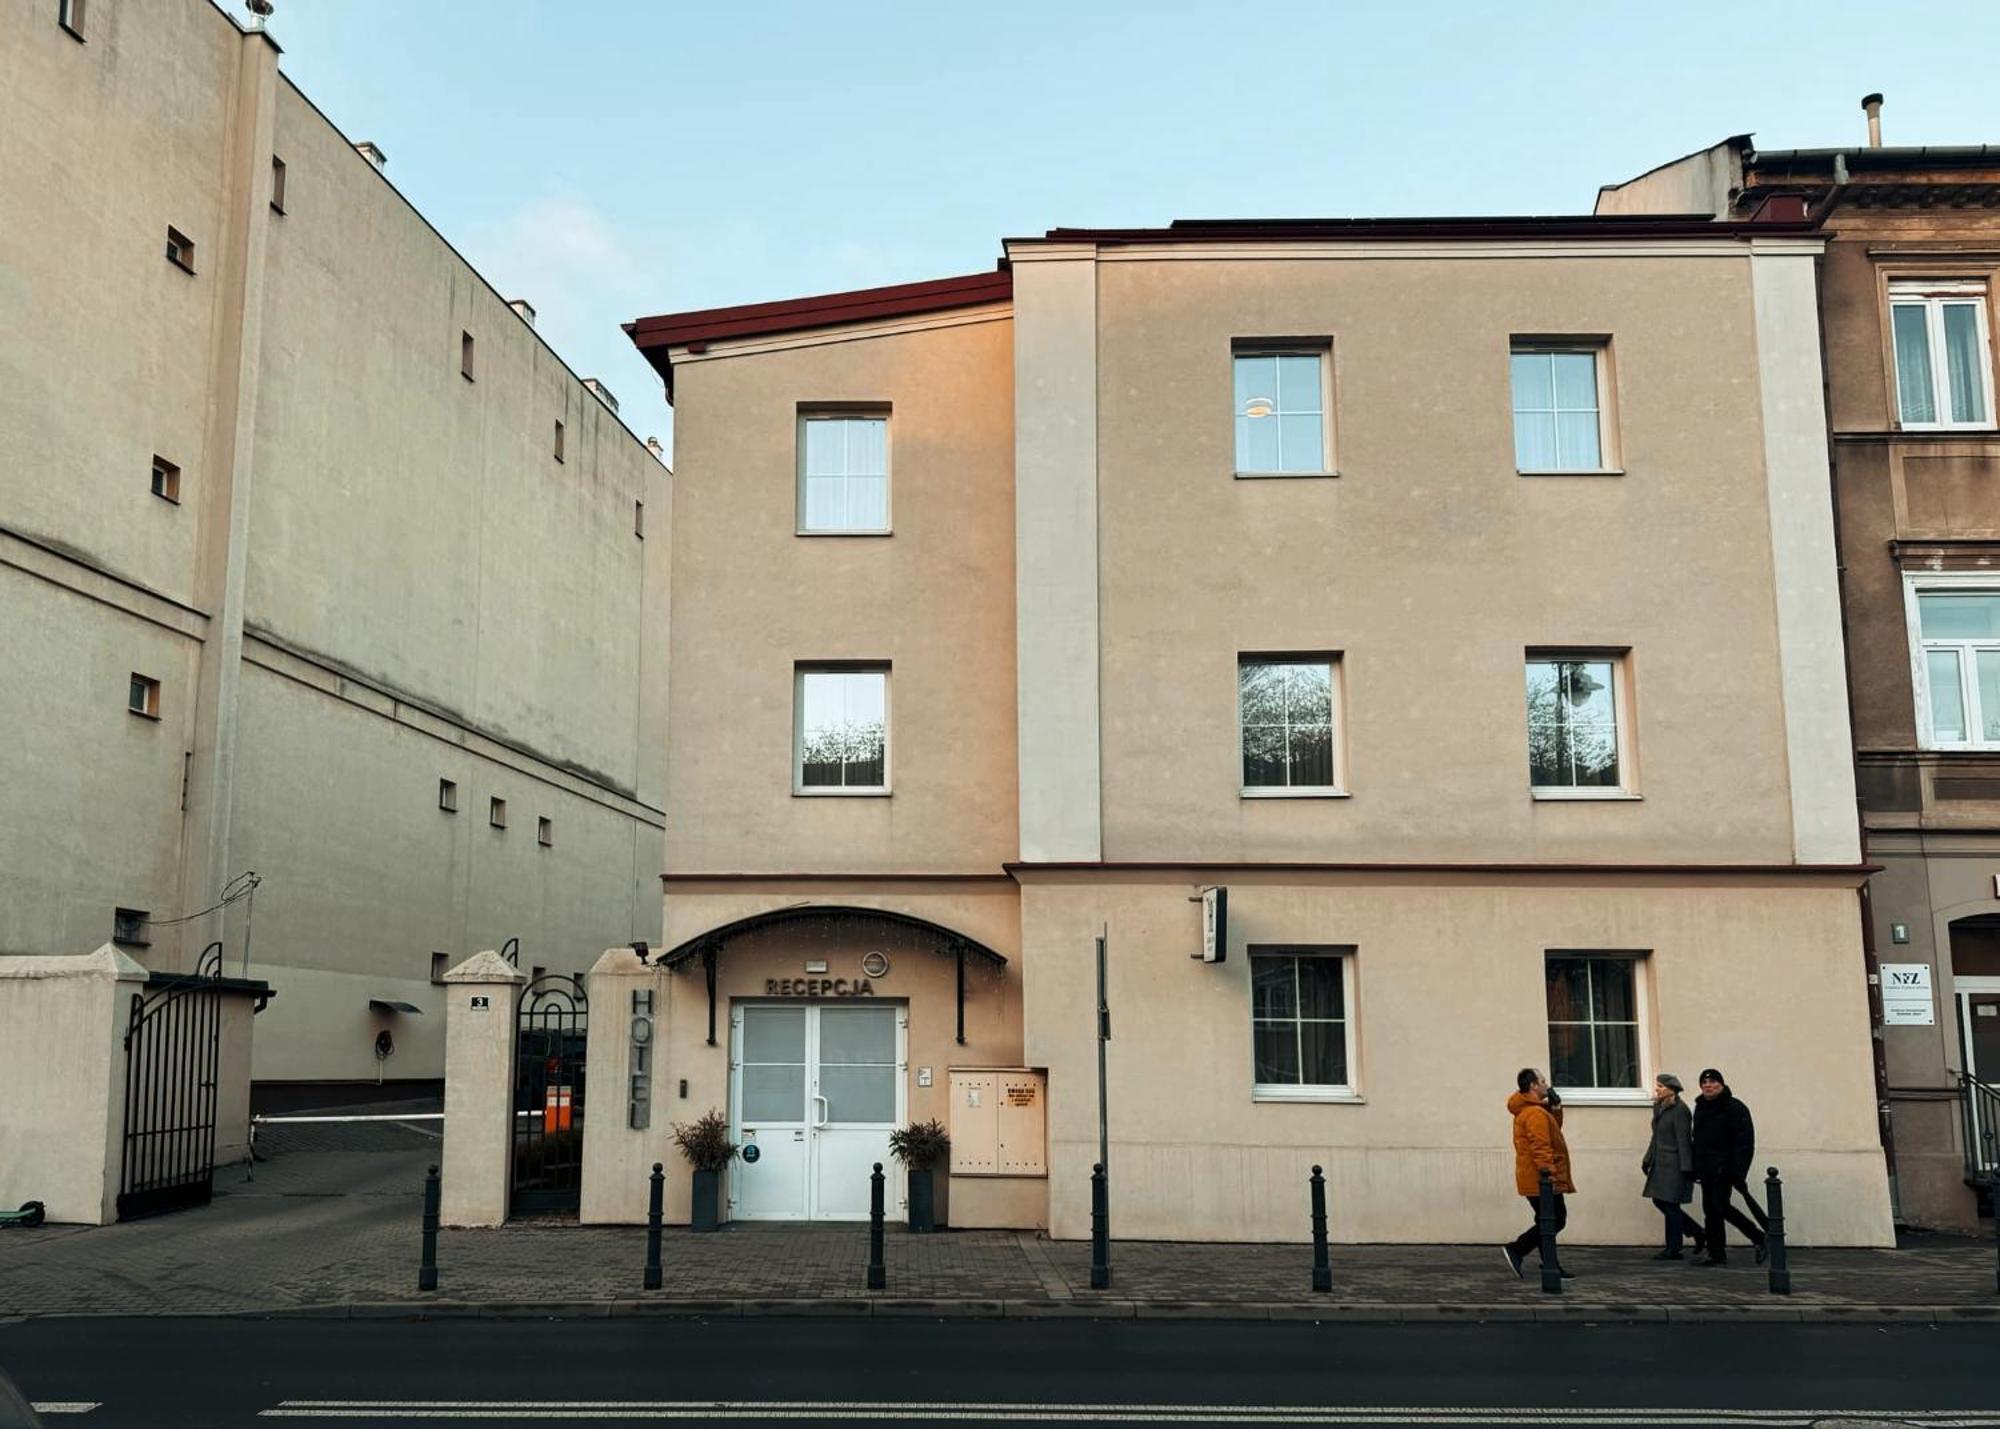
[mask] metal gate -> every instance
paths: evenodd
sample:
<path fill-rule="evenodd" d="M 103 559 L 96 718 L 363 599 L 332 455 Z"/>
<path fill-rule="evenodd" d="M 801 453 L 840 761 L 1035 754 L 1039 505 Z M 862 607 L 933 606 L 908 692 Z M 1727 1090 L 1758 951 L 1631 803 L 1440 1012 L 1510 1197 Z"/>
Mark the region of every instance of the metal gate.
<path fill-rule="evenodd" d="M 556 974 L 536 978 L 523 989 L 516 1024 L 514 1119 L 510 1208 L 513 1213 L 575 1212 L 580 1202 L 588 1010 L 585 989 L 580 978 Z"/>
<path fill-rule="evenodd" d="M 192 975 L 173 980 L 150 994 L 134 993 L 124 1040 L 126 1059 L 122 1176 L 115 1209 L 122 1221 L 209 1203 L 211 1198 L 216 1126 L 222 944 L 216 941 L 204 950 Z"/>

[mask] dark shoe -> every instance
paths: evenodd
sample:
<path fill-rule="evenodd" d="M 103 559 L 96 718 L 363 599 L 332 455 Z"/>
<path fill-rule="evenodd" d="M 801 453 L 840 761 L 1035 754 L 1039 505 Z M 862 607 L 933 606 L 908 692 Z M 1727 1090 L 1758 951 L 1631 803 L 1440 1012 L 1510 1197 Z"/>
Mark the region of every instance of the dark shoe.
<path fill-rule="evenodd" d="M 1559 1266 L 1558 1269 L 1559 1278 L 1566 1281 L 1577 1278 L 1574 1274 Z"/>
<path fill-rule="evenodd" d="M 1667 1250 L 1663 1249 L 1651 1258 L 1657 1261 L 1674 1261 L 1683 1259 L 1683 1253 L 1679 1250 Z"/>
<path fill-rule="evenodd" d="M 1522 1279 L 1522 1256 L 1511 1244 L 1501 1247 L 1504 1256 L 1510 1269 L 1517 1279 Z"/>
<path fill-rule="evenodd" d="M 1755 1263 L 1761 1265 L 1765 1264 L 1768 1258 L 1769 1250 L 1767 1240 L 1759 1240 L 1754 1247 L 1754 1255 Z"/>

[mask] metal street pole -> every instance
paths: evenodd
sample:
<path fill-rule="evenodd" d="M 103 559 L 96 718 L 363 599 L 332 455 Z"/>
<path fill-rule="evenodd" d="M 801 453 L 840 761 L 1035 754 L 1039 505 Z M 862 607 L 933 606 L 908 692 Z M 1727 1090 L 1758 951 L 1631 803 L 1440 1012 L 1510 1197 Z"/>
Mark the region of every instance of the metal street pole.
<path fill-rule="evenodd" d="M 1096 939 L 1099 1157 L 1092 1174 L 1092 1236 L 1093 1248 L 1090 1282 L 1092 1289 L 1106 1289 L 1110 1283 L 1109 1248 L 1107 1049 L 1110 1032 L 1106 972 L 1108 929 L 1107 925 Z"/>

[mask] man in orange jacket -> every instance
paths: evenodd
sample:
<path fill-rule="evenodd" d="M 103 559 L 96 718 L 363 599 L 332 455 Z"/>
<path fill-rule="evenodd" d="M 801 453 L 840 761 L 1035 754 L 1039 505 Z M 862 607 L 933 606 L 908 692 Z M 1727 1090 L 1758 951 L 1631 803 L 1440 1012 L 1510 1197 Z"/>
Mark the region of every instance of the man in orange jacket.
<path fill-rule="evenodd" d="M 1517 1091 L 1506 1103 L 1512 1119 L 1516 1188 L 1536 1213 L 1536 1220 L 1526 1231 L 1501 1248 L 1510 1269 L 1519 1279 L 1525 1254 L 1540 1245 L 1539 1208 L 1540 1171 L 1549 1170 L 1554 1193 L 1553 1220 L 1558 1233 L 1566 1224 L 1565 1195 L 1574 1191 L 1569 1155 L 1563 1133 L 1560 1100 L 1535 1068 L 1523 1068 L 1517 1075 Z M 1557 1267 L 1564 1279 L 1572 1278 L 1570 1273 Z"/>

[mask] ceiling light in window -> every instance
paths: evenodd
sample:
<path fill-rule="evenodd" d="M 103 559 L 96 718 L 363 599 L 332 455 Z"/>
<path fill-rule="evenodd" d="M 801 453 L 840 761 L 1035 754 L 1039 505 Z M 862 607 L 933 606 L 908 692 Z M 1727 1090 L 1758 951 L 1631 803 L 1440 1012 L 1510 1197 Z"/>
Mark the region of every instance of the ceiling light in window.
<path fill-rule="evenodd" d="M 1265 418 L 1274 414 L 1275 406 L 1273 399 L 1263 397 L 1254 397 L 1246 400 L 1244 414 L 1251 418 Z"/>

